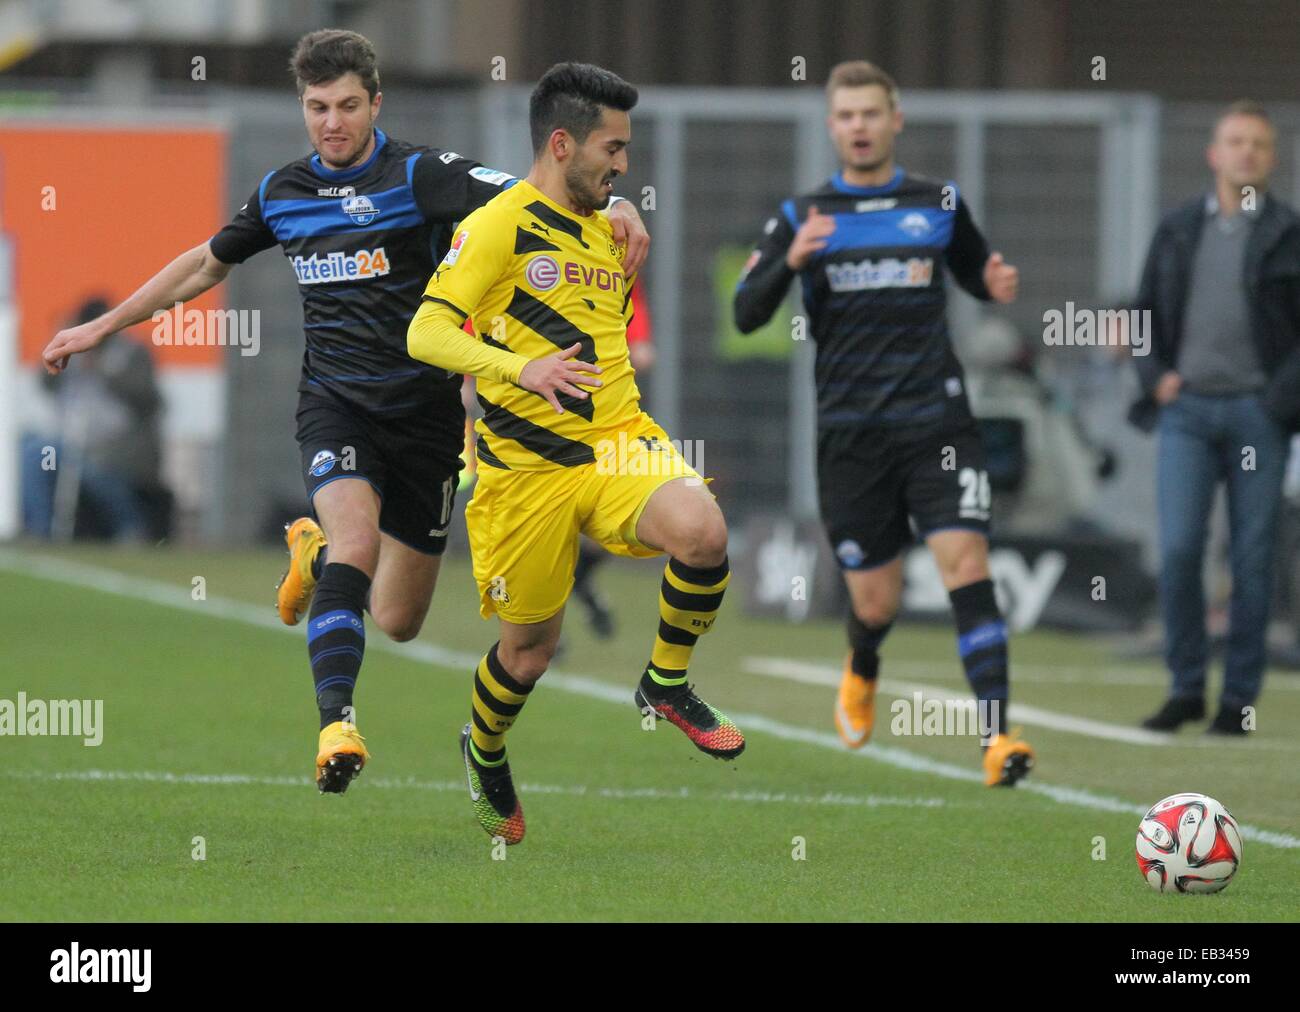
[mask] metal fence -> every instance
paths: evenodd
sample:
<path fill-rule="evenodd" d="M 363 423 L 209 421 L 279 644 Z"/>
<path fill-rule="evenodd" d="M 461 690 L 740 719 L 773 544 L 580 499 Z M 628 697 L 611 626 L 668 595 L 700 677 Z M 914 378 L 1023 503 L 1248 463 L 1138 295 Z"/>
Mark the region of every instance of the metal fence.
<path fill-rule="evenodd" d="M 716 477 L 733 525 L 758 512 L 815 515 L 811 342 L 791 342 L 789 357 L 733 357 L 724 348 L 727 308 L 719 249 L 747 249 L 782 198 L 815 185 L 835 169 L 820 90 L 645 88 L 634 116 L 629 172 L 618 190 L 639 202 L 653 194 L 653 208 L 642 211 L 655 240 L 644 281 L 650 300 L 660 363 L 644 387 L 649 408 L 674 437 L 705 441 L 705 470 Z M 1125 299 L 1134 290 L 1147 243 L 1161 211 L 1209 185 L 1202 153 L 1216 106 L 1159 103 L 1148 95 L 908 92 L 902 100 L 906 123 L 898 158 L 909 171 L 956 181 L 990 242 L 1023 270 L 1021 297 L 1015 306 L 988 308 L 955 293 L 950 315 L 960 355 L 984 315 L 1002 316 L 1041 351 L 1042 311 L 1066 303 L 1101 305 Z M 230 354 L 223 443 L 207 456 L 212 494 L 198 529 L 206 539 L 246 542 L 303 501 L 292 419 L 302 343 L 300 311 L 287 265 L 267 252 L 233 273 L 228 283 L 230 305 L 262 310 L 262 353 L 253 359 Z M 500 169 L 523 173 L 529 164 L 526 88 L 502 83 L 476 89 L 402 90 L 386 96 L 381 125 L 394 136 L 462 151 Z M 143 115 L 154 119 L 169 112 L 224 122 L 230 130 L 228 189 L 231 211 L 243 203 L 265 172 L 304 154 L 306 137 L 291 93 L 210 89 L 201 98 L 160 90 Z M 1109 426 L 1121 458 L 1120 477 L 1098 503 L 1099 519 L 1150 544 L 1154 522 L 1144 440 L 1122 423 L 1124 393 L 1089 405 L 1102 428 Z M 1300 105 L 1272 109 L 1282 140 L 1275 190 L 1285 198 L 1300 199 L 1300 110 Z M 62 95 L 56 115 L 102 115 L 84 96 Z"/>
<path fill-rule="evenodd" d="M 727 492 L 728 516 L 740 519 L 757 512 L 785 512 L 797 519 L 815 516 L 813 349 L 810 342 L 791 341 L 789 360 L 729 360 L 719 353 L 718 338 L 726 329 L 716 256 L 719 247 L 751 245 L 785 196 L 813 187 L 837 169 L 825 131 L 825 105 L 821 91 L 646 88 L 634 113 L 629 175 L 621 191 L 634 198 L 653 186 L 654 210 L 643 210 L 653 234 L 652 258 L 644 279 L 651 300 L 659 362 L 649 385 L 653 412 L 674 437 L 705 440 L 707 469 Z M 1146 95 L 908 93 L 903 104 L 907 125 L 898 145 L 900 162 L 911 171 L 955 181 L 991 242 L 1024 270 L 1022 299 L 1004 312 L 1028 337 L 1041 333 L 1043 306 L 1121 299 L 1132 287 L 1156 218 L 1159 105 Z M 484 149 L 495 162 L 513 166 L 527 160 L 527 89 L 502 87 L 483 91 Z M 984 308 L 960 294 L 951 301 L 952 324 L 959 343 L 974 331 Z"/>

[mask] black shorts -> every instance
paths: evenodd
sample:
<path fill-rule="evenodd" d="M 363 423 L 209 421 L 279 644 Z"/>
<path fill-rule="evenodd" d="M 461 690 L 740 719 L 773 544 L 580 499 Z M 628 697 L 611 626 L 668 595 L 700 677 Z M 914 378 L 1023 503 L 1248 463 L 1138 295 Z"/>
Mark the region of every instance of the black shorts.
<path fill-rule="evenodd" d="M 870 569 L 893 560 L 915 537 L 923 538 L 942 529 L 966 529 L 988 534 L 991 494 L 982 439 L 975 421 L 952 427 L 940 427 L 927 434 L 913 435 L 905 429 L 824 428 L 818 435 L 818 481 L 822 519 L 841 568 L 851 570 Z"/>
<path fill-rule="evenodd" d="M 373 486 L 381 499 L 379 529 L 407 546 L 428 555 L 441 555 L 445 549 L 464 446 L 464 411 L 458 396 L 431 403 L 429 411 L 390 418 L 358 409 L 329 393 L 301 393 L 297 413 L 297 435 L 307 496 L 310 503 L 319 489 L 342 478 L 363 479 Z"/>

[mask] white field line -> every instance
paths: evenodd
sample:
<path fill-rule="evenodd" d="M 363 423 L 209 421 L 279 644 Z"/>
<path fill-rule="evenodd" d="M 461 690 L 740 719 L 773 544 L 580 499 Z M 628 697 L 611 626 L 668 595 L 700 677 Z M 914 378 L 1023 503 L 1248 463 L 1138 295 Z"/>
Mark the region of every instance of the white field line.
<path fill-rule="evenodd" d="M 282 625 L 270 605 L 259 607 L 242 602 L 210 596 L 204 601 L 192 601 L 188 587 L 133 576 L 95 566 L 0 548 L 0 569 L 209 616 L 223 618 L 302 637 L 302 629 Z M 976 769 L 938 761 L 897 747 L 872 743 L 849 754 L 902 769 L 967 782 L 982 783 L 982 774 Z M 1016 789 L 1038 794 L 1068 806 L 1110 812 L 1144 815 L 1147 807 L 1073 787 L 1048 784 L 1032 779 L 1022 781 Z M 836 734 L 791 725 L 762 715 L 730 711 L 730 717 L 747 730 L 759 731 L 781 739 L 845 752 Z M 423 642 L 396 643 L 376 636 L 367 647 L 450 668 L 467 670 L 478 663 L 479 656 Z M 631 689 L 551 669 L 546 676 L 546 684 L 556 690 L 631 707 Z M 1286 849 L 1300 849 L 1300 837 L 1241 824 L 1243 836 Z"/>
<path fill-rule="evenodd" d="M 1168 687 L 1170 678 L 1167 672 L 1157 667 L 1129 667 L 1119 670 L 1108 670 L 1104 668 L 1020 660 L 1015 666 L 1014 677 L 1017 682 L 1056 684 L 1118 685 Z M 892 671 L 923 675 L 933 673 L 934 662 L 887 657 L 883 663 Z M 1289 672 L 1267 678 L 1266 685 L 1269 691 L 1300 691 L 1300 678 Z"/>
<path fill-rule="evenodd" d="M 1009 707 L 1008 721 L 1132 744 L 1167 747 L 1171 742 L 1170 736 L 1137 728 L 1132 728 L 1050 711 L 1014 702 Z M 750 672 L 797 682 L 827 687 L 838 687 L 842 676 L 841 669 L 824 664 L 787 658 L 752 656 L 742 659 L 742 668 Z M 880 691 L 894 696 L 909 697 L 914 693 L 920 693 L 923 700 L 947 700 L 963 698 L 959 690 L 881 676 Z"/>
<path fill-rule="evenodd" d="M 1008 716 L 1010 722 L 1136 745 L 1162 747 L 1177 745 L 1182 747 L 1293 752 L 1300 751 L 1300 745 L 1250 740 L 1188 738 L 1076 716 L 1012 701 Z M 742 668 L 752 673 L 825 687 L 839 687 L 842 670 L 827 663 L 808 662 L 790 658 L 751 656 L 742 659 Z M 879 688 L 882 693 L 906 699 L 919 692 L 923 700 L 949 701 L 969 698 L 963 690 L 882 676 Z M 1018 676 L 1013 674 L 1013 685 Z"/>
<path fill-rule="evenodd" d="M 621 799 L 681 800 L 751 804 L 788 804 L 806 806 L 937 808 L 953 804 L 942 798 L 847 794 L 835 792 L 820 794 L 759 790 L 716 792 L 694 791 L 686 787 L 671 789 L 651 787 L 634 788 L 577 784 L 562 785 L 533 783 L 521 781 L 518 790 L 529 795 L 543 794 Z M 6 778 L 26 781 L 103 783 L 110 782 L 139 782 L 175 785 L 266 786 L 304 789 L 314 784 L 310 777 L 182 773 L 159 771 L 128 771 L 91 769 L 74 771 L 8 770 L 2 772 Z M 425 781 L 408 778 L 363 777 L 361 781 L 367 789 L 401 789 L 464 794 L 467 789 L 464 781 Z"/>

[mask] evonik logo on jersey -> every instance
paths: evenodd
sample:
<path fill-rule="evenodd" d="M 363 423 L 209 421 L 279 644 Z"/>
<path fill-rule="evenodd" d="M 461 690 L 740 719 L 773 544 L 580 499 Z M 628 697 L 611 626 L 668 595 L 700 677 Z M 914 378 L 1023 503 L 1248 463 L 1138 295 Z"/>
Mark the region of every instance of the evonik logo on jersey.
<path fill-rule="evenodd" d="M 524 272 L 528 284 L 536 291 L 548 291 L 553 288 L 562 280 L 567 284 L 580 287 L 593 287 L 601 291 L 621 292 L 625 290 L 626 276 L 621 272 L 566 260 L 561 266 L 551 255 L 541 254 L 530 260 Z"/>
<path fill-rule="evenodd" d="M 384 247 L 379 247 L 372 250 L 361 249 L 349 255 L 337 250 L 321 258 L 317 253 L 306 259 L 300 255 L 293 257 L 291 262 L 300 284 L 314 284 L 344 281 L 362 280 L 387 275 L 391 271 Z"/>

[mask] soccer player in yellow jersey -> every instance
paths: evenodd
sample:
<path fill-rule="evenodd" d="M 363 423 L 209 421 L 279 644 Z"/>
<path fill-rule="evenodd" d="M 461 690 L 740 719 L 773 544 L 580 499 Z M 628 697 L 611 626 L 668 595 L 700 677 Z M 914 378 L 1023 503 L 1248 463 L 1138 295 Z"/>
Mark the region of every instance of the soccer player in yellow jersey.
<path fill-rule="evenodd" d="M 609 199 L 614 178 L 625 171 L 635 88 L 606 69 L 566 62 L 545 73 L 530 98 L 530 127 L 535 159 L 528 177 L 463 220 L 408 330 L 408 350 L 414 359 L 475 376 L 483 417 L 476 423 L 479 478 L 466 517 L 483 617 L 499 616 L 499 639 L 480 661 L 475 672 L 470 723 L 462 730 L 461 745 L 476 817 L 487 832 L 512 844 L 523 839 L 524 820 L 506 760 L 505 737 L 553 655 L 572 583 L 581 532 L 616 554 L 639 557 L 669 554 L 660 590 L 658 634 L 633 699 L 642 710 L 674 723 L 705 753 L 729 760 L 742 752 L 745 740 L 732 721 L 695 695 L 686 673 L 694 643 L 713 623 L 729 579 L 726 525 L 716 501 L 654 420 L 642 411 L 626 340 L 631 285 L 606 218 L 595 212 Z M 475 337 L 460 329 L 469 317 Z"/>

